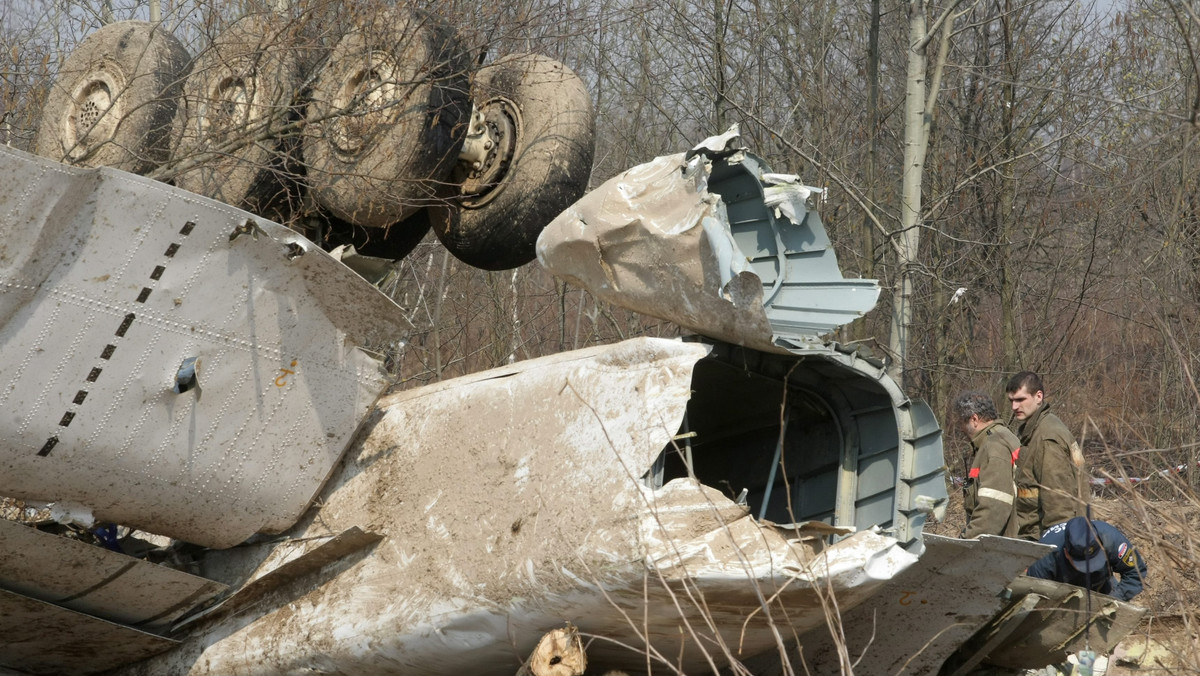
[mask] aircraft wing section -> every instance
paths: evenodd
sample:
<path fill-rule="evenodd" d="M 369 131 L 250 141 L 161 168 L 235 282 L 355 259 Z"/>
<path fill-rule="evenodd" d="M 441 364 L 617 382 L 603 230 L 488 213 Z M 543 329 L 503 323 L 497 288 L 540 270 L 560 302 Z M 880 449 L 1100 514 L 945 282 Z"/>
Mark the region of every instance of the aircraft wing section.
<path fill-rule="evenodd" d="M 388 381 L 379 359 L 361 348 L 382 347 L 404 336 L 408 325 L 395 304 L 301 235 L 238 209 L 114 169 L 77 169 L 0 147 L 0 356 L 0 495 L 54 503 L 78 522 L 114 522 L 212 547 L 229 547 L 260 531 L 277 532 L 291 525 L 306 508 Z"/>

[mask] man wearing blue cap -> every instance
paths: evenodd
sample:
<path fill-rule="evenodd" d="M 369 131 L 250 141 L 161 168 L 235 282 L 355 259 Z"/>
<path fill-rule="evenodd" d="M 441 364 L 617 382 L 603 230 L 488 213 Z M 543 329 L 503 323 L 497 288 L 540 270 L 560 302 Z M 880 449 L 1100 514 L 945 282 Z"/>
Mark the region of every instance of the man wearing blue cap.
<path fill-rule="evenodd" d="M 1054 545 L 1057 549 L 1031 565 L 1025 573 L 1031 577 L 1053 580 L 1085 588 L 1114 597 L 1127 602 L 1141 592 L 1147 572 L 1146 564 L 1125 535 L 1108 523 L 1098 520 L 1090 521 L 1084 517 L 1074 517 L 1068 521 L 1051 527 L 1041 536 L 1040 543 Z M 1119 581 L 1114 578 L 1114 574 L 1121 576 Z"/>

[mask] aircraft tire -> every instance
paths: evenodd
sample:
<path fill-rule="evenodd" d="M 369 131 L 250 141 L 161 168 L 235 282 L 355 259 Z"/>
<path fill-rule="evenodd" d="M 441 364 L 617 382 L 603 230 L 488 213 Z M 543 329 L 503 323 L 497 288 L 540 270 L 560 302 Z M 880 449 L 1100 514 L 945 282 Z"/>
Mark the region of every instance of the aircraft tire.
<path fill-rule="evenodd" d="M 296 179 L 299 132 L 294 131 L 301 114 L 301 91 L 306 73 L 319 50 L 295 31 L 294 25 L 260 16 L 252 16 L 239 20 L 217 36 L 210 47 L 196 59 L 184 86 L 184 98 L 175 122 L 173 158 L 185 169 L 173 178 L 177 186 L 262 215 L 269 204 L 278 202 L 288 182 Z"/>
<path fill-rule="evenodd" d="M 458 166 L 451 180 L 460 186 L 456 195 L 430 209 L 434 232 L 450 252 L 465 263 L 488 270 L 513 269 L 534 259 L 536 239 L 545 225 L 586 191 L 594 152 L 594 132 L 591 99 L 581 79 L 564 64 L 541 55 L 523 54 L 506 57 L 480 70 L 472 92 L 478 110 L 482 113 L 497 144 L 481 167 Z"/>
<path fill-rule="evenodd" d="M 48 95 L 35 141 L 35 153 L 78 166 L 109 166 L 140 174 L 148 173 L 167 159 L 170 132 L 183 82 L 188 72 L 191 57 L 179 41 L 160 26 L 145 21 L 123 21 L 104 26 L 85 39 L 65 61 Z"/>
<path fill-rule="evenodd" d="M 358 226 L 384 228 L 403 220 L 429 203 L 457 160 L 470 110 L 467 91 L 468 61 L 451 30 L 435 18 L 420 12 L 406 12 L 393 8 L 342 37 L 316 76 L 302 145 L 308 183 L 315 199 L 335 216 Z"/>

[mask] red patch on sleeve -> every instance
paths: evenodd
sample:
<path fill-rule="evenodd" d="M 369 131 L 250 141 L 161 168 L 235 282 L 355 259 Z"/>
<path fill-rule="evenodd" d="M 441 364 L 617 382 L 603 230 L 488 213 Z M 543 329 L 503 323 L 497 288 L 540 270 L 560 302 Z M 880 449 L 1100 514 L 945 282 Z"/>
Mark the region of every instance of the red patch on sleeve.
<path fill-rule="evenodd" d="M 980 472 L 980 468 L 971 468 L 969 471 L 969 478 L 973 479 L 978 478 Z"/>
<path fill-rule="evenodd" d="M 1012 462 L 1014 466 L 1017 463 L 1021 449 L 1020 446 L 1012 451 Z"/>

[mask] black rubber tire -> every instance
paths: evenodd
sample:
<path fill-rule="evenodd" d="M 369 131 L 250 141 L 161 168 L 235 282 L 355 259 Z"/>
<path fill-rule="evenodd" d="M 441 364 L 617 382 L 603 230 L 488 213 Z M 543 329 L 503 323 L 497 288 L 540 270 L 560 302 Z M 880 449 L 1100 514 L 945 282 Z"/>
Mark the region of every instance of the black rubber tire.
<path fill-rule="evenodd" d="M 308 184 L 315 199 L 333 215 L 360 226 L 382 228 L 403 220 L 430 203 L 457 160 L 470 111 L 468 95 L 468 61 L 451 29 L 426 13 L 389 8 L 341 38 L 316 76 L 303 143 Z"/>
<path fill-rule="evenodd" d="M 367 256 L 399 260 L 411 253 L 430 231 L 431 224 L 427 209 L 421 209 L 403 221 L 384 228 L 363 227 L 332 217 L 327 218 L 327 237 L 323 247 L 330 250 L 340 245 L 347 244 L 353 245 L 357 253 Z"/>
<path fill-rule="evenodd" d="M 174 175 L 174 185 L 262 215 L 278 202 L 295 176 L 299 133 L 294 131 L 301 116 L 303 83 L 320 50 L 316 41 L 306 36 L 302 25 L 268 16 L 249 16 L 236 22 L 219 34 L 207 50 L 196 58 L 184 86 L 184 94 L 175 123 L 173 161 L 185 169 Z"/>
<path fill-rule="evenodd" d="M 594 149 L 594 122 L 590 96 L 580 78 L 564 64 L 544 56 L 525 54 L 506 57 L 480 70 L 472 91 L 476 107 L 486 116 L 494 116 L 499 110 L 517 111 L 506 124 L 516 129 L 516 139 L 508 144 L 511 157 L 506 168 L 493 174 L 500 177 L 491 183 L 473 184 L 467 168 L 460 166 L 451 179 L 462 187 L 456 196 L 430 209 L 434 231 L 445 247 L 460 260 L 475 267 L 491 270 L 511 269 L 534 260 L 536 239 L 548 222 L 584 194 L 590 175 Z M 489 157 L 489 162 L 502 162 L 505 158 Z"/>
<path fill-rule="evenodd" d="M 66 60 L 47 98 L 35 142 L 36 154 L 80 166 L 109 166 L 140 174 L 148 173 L 167 160 L 171 125 L 190 61 L 187 51 L 177 39 L 158 25 L 141 21 L 124 21 L 102 27 L 83 41 Z"/>

